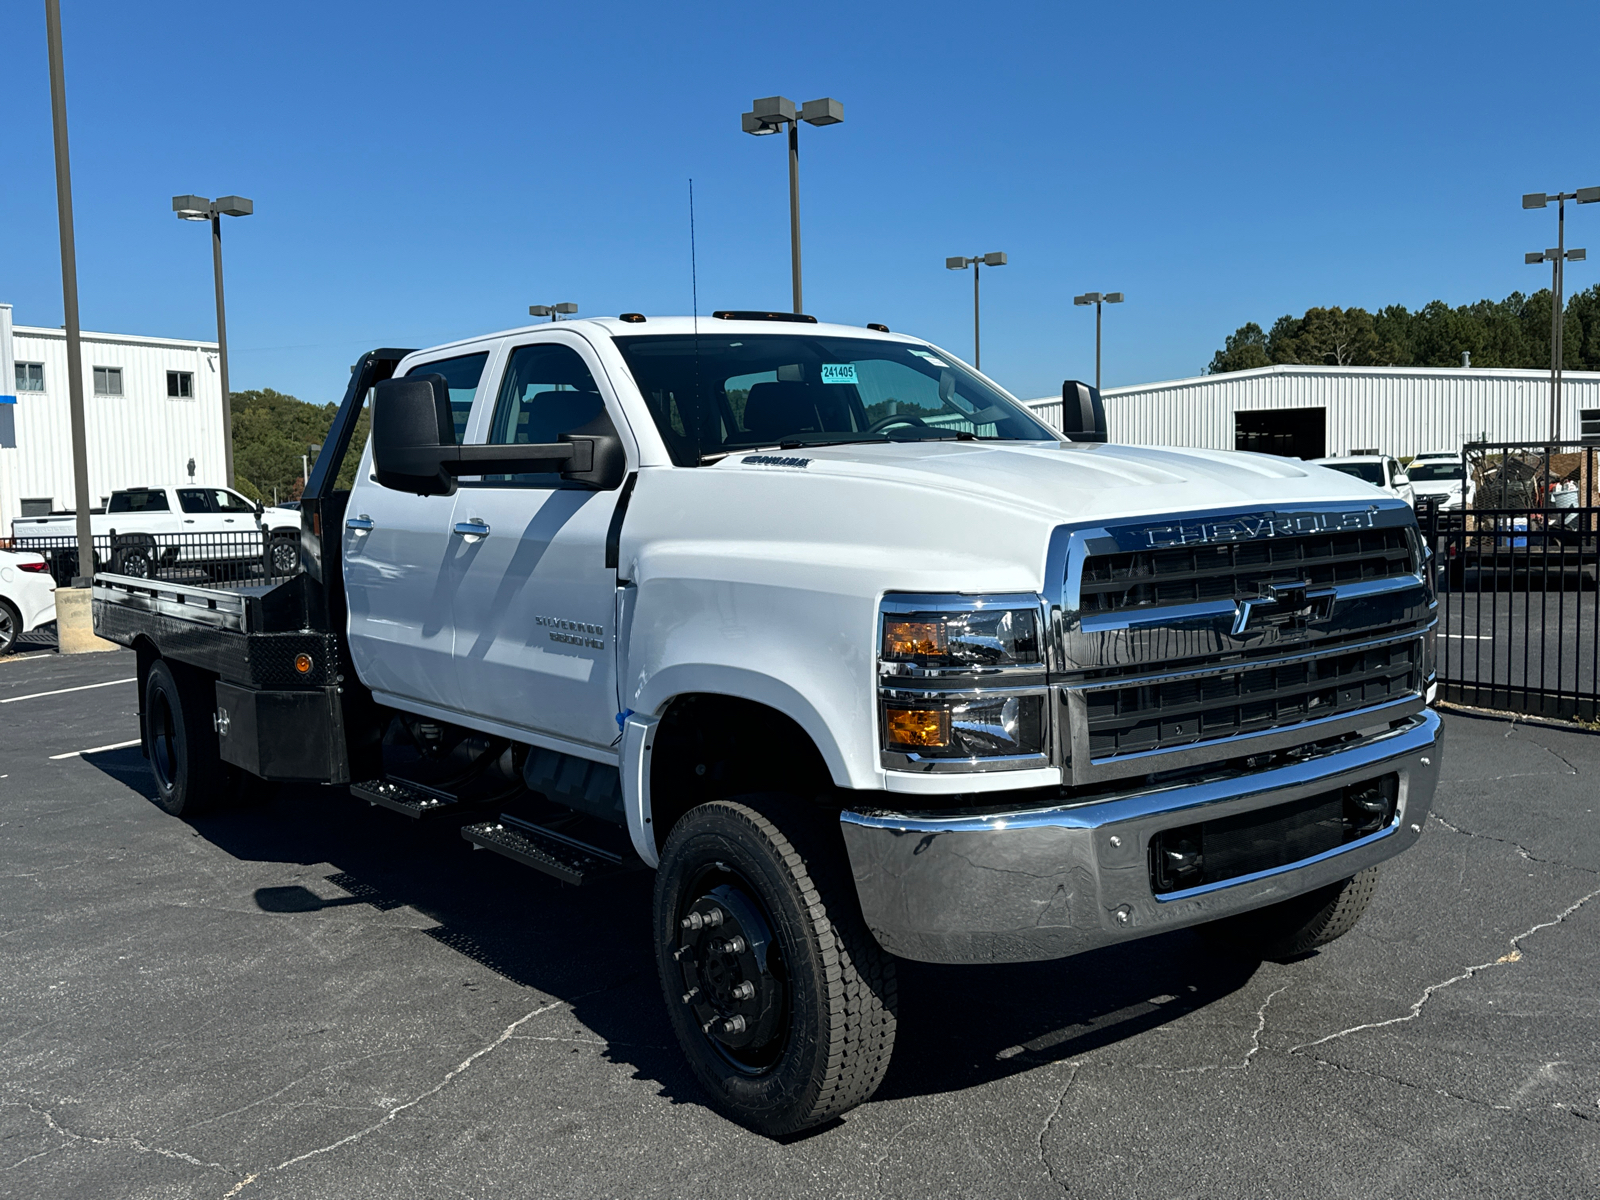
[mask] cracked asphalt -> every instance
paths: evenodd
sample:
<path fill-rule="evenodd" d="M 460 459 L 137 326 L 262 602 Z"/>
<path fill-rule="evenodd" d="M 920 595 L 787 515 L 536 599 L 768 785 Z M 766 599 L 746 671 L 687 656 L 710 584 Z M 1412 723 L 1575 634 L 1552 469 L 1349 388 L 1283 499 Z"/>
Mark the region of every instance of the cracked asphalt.
<path fill-rule="evenodd" d="M 649 879 L 636 875 L 591 895 L 469 848 L 453 833 L 357 805 L 342 789 L 304 788 L 186 825 L 156 810 L 137 747 L 53 759 L 137 735 L 131 655 L 19 656 L 1 663 L 0 728 L 0 1197 L 404 1198 L 409 1197 L 1053 1197 L 1594 1197 L 1600 1190 L 1600 735 L 1451 712 L 1443 785 L 1421 843 L 1388 867 L 1362 926 L 1319 954 L 1289 965 L 1218 961 L 1182 931 L 1060 962 L 978 969 L 903 964 L 897 1057 L 877 1098 L 833 1126 L 784 1144 L 755 1137 L 710 1112 L 671 1043 L 648 953 Z"/>

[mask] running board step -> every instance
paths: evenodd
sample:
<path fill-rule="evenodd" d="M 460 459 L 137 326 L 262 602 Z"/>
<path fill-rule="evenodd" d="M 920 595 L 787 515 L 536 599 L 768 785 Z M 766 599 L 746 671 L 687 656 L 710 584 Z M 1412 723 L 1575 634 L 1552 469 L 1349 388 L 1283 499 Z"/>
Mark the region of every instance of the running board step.
<path fill-rule="evenodd" d="M 477 849 L 488 849 L 553 876 L 563 882 L 578 886 L 634 869 L 633 865 L 614 853 L 503 813 L 497 820 L 464 826 L 460 833 Z"/>
<path fill-rule="evenodd" d="M 473 810 L 478 806 L 446 792 L 408 781 L 392 779 L 382 779 L 350 784 L 352 796 L 416 819 L 430 818 Z"/>

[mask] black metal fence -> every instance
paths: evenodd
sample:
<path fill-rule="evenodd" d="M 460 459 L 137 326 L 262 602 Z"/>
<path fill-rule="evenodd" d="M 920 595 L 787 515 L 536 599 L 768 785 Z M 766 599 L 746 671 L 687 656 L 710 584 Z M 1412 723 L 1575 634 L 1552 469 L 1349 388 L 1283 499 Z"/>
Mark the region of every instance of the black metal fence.
<path fill-rule="evenodd" d="M 1571 719 L 1596 720 L 1600 713 L 1600 615 L 1597 611 L 1600 552 L 1599 446 L 1569 443 L 1550 446 L 1471 444 L 1464 449 L 1459 490 L 1451 496 L 1418 499 L 1418 516 L 1425 536 L 1434 549 L 1441 608 L 1437 664 L 1442 698 L 1470 705 Z"/>
<path fill-rule="evenodd" d="M 272 586 L 301 571 L 298 530 L 249 530 L 197 533 L 112 532 L 93 536 L 93 571 L 203 586 Z M 12 539 L 8 548 L 43 554 L 58 585 L 67 587 L 81 572 L 78 539 L 74 536 L 23 536 Z"/>

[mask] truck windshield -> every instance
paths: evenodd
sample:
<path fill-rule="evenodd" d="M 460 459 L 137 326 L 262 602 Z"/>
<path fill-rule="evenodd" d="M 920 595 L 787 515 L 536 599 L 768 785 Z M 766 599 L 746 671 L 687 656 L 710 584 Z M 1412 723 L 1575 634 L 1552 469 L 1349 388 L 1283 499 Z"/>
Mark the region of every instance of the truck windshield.
<path fill-rule="evenodd" d="M 1463 466 L 1459 462 L 1443 461 L 1433 462 L 1413 462 L 1407 472 L 1412 482 L 1457 482 L 1464 481 L 1465 475 Z"/>
<path fill-rule="evenodd" d="M 1014 402 L 970 372 L 923 346 L 880 340 L 775 334 L 739 337 L 665 335 L 615 338 L 677 466 L 693 466 L 739 450 L 769 447 L 941 439 L 1057 441 L 1059 436 Z"/>
<path fill-rule="evenodd" d="M 1381 463 L 1373 462 L 1326 462 L 1319 465 L 1381 487 L 1385 485 L 1384 471 Z"/>

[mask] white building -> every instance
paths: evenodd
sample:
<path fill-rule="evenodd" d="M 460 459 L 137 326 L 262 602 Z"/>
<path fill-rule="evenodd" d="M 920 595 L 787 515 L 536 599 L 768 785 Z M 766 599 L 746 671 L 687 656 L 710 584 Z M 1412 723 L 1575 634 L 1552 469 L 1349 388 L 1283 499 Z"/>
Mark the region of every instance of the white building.
<path fill-rule="evenodd" d="M 1408 456 L 1432 450 L 1457 449 L 1468 441 L 1537 442 L 1549 437 L 1550 379 L 1548 371 L 1471 368 L 1340 367 L 1280 365 L 1229 373 L 1104 390 L 1110 440 L 1123 443 L 1264 451 L 1306 458 L 1361 452 Z M 1566 372 L 1563 377 L 1562 439 L 1600 441 L 1600 372 Z M 1060 396 L 1028 402 L 1043 419 L 1060 424 Z"/>
<path fill-rule="evenodd" d="M 140 336 L 82 332 L 81 343 L 90 493 L 94 507 L 102 505 L 113 490 L 131 486 L 187 483 L 191 477 L 200 485 L 225 484 L 225 439 L 216 343 Z M 74 485 L 65 330 L 12 325 L 12 306 L 0 303 L 0 536 L 9 536 L 12 520 L 23 515 L 41 515 L 74 507 Z"/>

